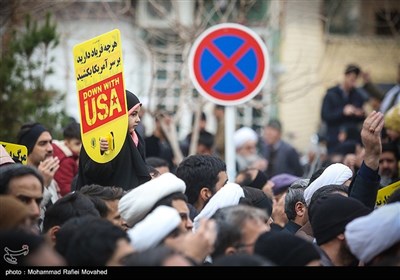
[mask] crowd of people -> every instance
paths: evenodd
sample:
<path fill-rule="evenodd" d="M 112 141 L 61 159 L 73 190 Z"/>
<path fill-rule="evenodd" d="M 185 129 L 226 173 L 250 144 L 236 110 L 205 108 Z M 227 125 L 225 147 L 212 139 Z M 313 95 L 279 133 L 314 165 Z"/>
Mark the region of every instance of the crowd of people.
<path fill-rule="evenodd" d="M 302 156 L 282 137 L 283 127 L 278 119 L 270 119 L 261 133 L 250 127 L 241 127 L 230 137 L 236 149 L 236 178 L 228 181 L 227 168 L 224 160 L 223 107 L 217 106 L 214 112 L 219 124 L 216 135 L 206 130 L 207 115 L 201 113 L 199 132 L 192 131 L 180 144 L 183 160 L 178 163 L 163 126 L 170 116 L 164 112 L 156 115 L 154 132 L 149 137 L 139 131 L 142 104 L 136 95 L 126 90 L 128 118 L 127 134 L 121 150 L 115 158 L 105 163 L 98 163 L 89 156 L 82 145 L 79 123 L 74 122 L 65 127 L 63 140 L 54 140 L 50 131 L 40 123 L 23 124 L 17 136 L 17 143 L 26 146 L 28 151 L 27 165 L 15 162 L 0 144 L 0 241 L 5 254 L 2 262 L 6 265 L 39 266 L 400 266 L 400 185 L 399 181 L 400 145 L 400 88 L 398 84 L 386 94 L 381 94 L 357 65 L 348 65 L 345 70 L 343 83 L 329 89 L 322 102 L 321 119 L 326 129 L 319 137 L 318 150 Z M 378 191 L 391 185 L 394 189 L 381 205 L 377 205 Z M 199 135 L 194 155 L 190 153 L 192 133 Z M 366 81 L 363 92 L 356 88 L 356 80 L 362 75 Z M 100 152 L 110 149 L 107 139 L 99 139 Z M 373 110 L 367 111 L 364 106 L 370 99 L 375 101 Z"/>

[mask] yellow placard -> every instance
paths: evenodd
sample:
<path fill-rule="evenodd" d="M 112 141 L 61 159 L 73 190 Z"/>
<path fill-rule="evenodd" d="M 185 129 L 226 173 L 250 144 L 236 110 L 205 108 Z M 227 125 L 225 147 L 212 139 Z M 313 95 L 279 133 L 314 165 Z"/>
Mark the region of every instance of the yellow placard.
<path fill-rule="evenodd" d="M 0 144 L 3 146 L 15 163 L 21 163 L 25 165 L 27 164 L 27 160 L 28 152 L 27 147 L 23 145 L 11 143 L 0 141 Z"/>
<path fill-rule="evenodd" d="M 122 50 L 119 29 L 114 30 L 74 46 L 73 50 L 75 74 L 80 114 L 82 142 L 87 153 L 93 160 L 100 163 L 104 163 L 110 161 L 120 152 L 127 134 L 128 126 L 128 120 L 125 90 L 123 78 L 123 71 Z M 109 143 L 109 150 L 103 153 L 100 152 L 99 138 L 106 138 Z"/>
<path fill-rule="evenodd" d="M 393 192 L 400 188 L 400 181 L 398 181 L 396 182 L 391 184 L 379 190 L 377 194 L 376 206 L 378 206 L 378 207 L 383 205 L 386 204 L 387 200 Z"/>

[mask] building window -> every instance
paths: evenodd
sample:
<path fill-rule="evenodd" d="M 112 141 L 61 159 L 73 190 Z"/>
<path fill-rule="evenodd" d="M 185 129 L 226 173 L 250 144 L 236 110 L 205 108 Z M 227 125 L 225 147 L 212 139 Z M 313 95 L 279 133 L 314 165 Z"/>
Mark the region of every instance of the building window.
<path fill-rule="evenodd" d="M 399 11 L 386 11 L 382 9 L 375 14 L 375 20 L 376 24 L 375 29 L 375 34 L 377 35 L 388 36 L 392 36 L 395 34 L 399 34 L 400 32 L 400 15 Z"/>
<path fill-rule="evenodd" d="M 254 25 L 258 25 L 263 23 L 267 14 L 268 11 L 269 1 L 261 0 L 257 0 L 251 6 L 246 14 L 246 19 L 248 24 Z"/>
<path fill-rule="evenodd" d="M 384 0 L 380 1 L 374 0 L 324 0 L 323 5 L 323 14 L 325 18 L 325 29 L 328 34 L 350 35 L 377 36 L 394 36 L 400 32 L 400 1 L 394 0 Z"/>
<path fill-rule="evenodd" d="M 208 15 L 204 17 L 209 19 L 209 25 L 213 25 L 219 23 L 223 19 L 223 21 L 239 23 L 247 25 L 255 26 L 259 25 L 263 23 L 265 19 L 270 1 L 268 0 L 239 1 L 229 0 L 205 0 L 202 4 L 205 8 L 207 14 Z M 194 10 L 199 10 L 199 4 L 196 0 L 196 9 Z"/>
<path fill-rule="evenodd" d="M 148 12 L 150 17 L 153 18 L 157 19 L 164 15 L 165 14 L 169 15 L 170 14 L 172 10 L 172 6 L 170 1 L 168 0 L 159 0 L 152 2 L 155 4 L 153 4 L 150 2 L 146 2 Z"/>
<path fill-rule="evenodd" d="M 357 34 L 359 30 L 360 24 L 359 20 L 360 8 L 359 1 L 345 0 L 325 0 L 324 2 L 323 11 L 326 18 L 325 22 L 327 31 L 330 34 L 339 34 L 348 35 Z"/>

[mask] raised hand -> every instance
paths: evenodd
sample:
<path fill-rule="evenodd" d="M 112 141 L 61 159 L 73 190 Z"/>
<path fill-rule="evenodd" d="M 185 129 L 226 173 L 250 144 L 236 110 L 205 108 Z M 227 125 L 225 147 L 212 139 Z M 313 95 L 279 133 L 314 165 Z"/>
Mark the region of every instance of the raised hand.
<path fill-rule="evenodd" d="M 43 175 L 44 183 L 45 187 L 48 187 L 54 177 L 55 172 L 59 169 L 60 165 L 59 166 L 60 160 L 56 157 L 49 157 L 42 161 L 41 161 L 38 167 L 39 172 Z"/>
<path fill-rule="evenodd" d="M 381 154 L 382 150 L 381 136 L 381 132 L 384 126 L 384 115 L 380 112 L 372 111 L 367 117 L 364 122 L 361 132 L 361 139 L 363 144 L 365 148 L 365 152 L 364 161 L 367 166 L 374 170 L 377 170 L 379 166 L 379 158 Z"/>

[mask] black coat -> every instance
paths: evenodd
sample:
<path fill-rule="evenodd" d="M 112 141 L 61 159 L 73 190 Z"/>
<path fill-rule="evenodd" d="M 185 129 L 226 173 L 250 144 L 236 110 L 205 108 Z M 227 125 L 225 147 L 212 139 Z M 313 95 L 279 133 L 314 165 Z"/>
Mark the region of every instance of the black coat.
<path fill-rule="evenodd" d="M 323 100 L 321 111 L 321 116 L 322 120 L 326 123 L 327 128 L 328 152 L 332 152 L 335 146 L 339 143 L 338 136 L 341 127 L 354 127 L 359 129 L 363 122 L 366 117 L 346 116 L 343 114 L 343 110 L 346 105 L 350 104 L 358 108 L 362 108 L 364 103 L 365 103 L 365 99 L 361 93 L 357 89 L 353 89 L 350 91 L 347 100 L 343 95 L 343 90 L 338 86 L 329 89 L 328 90 Z"/>
<path fill-rule="evenodd" d="M 86 152 L 83 146 L 82 147 L 79 160 L 79 169 L 77 183 L 77 190 L 86 185 L 93 184 L 98 184 L 104 186 L 114 186 L 123 188 L 125 190 L 130 190 L 150 180 L 152 178 L 149 174 L 147 166 L 145 162 L 145 158 L 144 141 L 138 133 L 139 142 L 138 147 L 136 147 L 130 135 L 128 133 L 119 154 L 112 160 L 106 163 L 97 163 L 90 158 Z"/>

